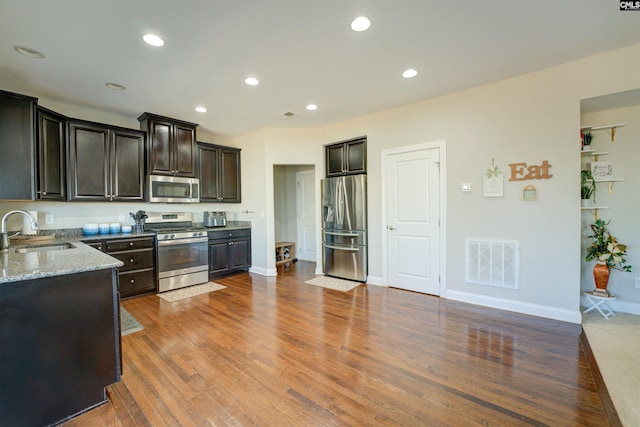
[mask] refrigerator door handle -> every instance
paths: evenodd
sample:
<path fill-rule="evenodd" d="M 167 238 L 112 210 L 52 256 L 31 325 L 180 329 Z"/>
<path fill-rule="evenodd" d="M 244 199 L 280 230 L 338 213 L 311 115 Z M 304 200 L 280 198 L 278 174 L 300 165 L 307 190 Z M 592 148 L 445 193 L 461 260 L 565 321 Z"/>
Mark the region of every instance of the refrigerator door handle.
<path fill-rule="evenodd" d="M 337 195 L 336 199 L 337 221 L 338 226 L 342 226 L 344 222 L 344 192 L 342 182 L 338 180 L 336 191 L 336 195 Z"/>
<path fill-rule="evenodd" d="M 353 252 L 357 252 L 361 249 L 357 248 L 345 247 L 338 247 L 330 245 L 326 245 L 325 243 L 325 247 L 331 249 L 335 250 L 339 250 Z"/>
<path fill-rule="evenodd" d="M 347 237 L 357 237 L 360 236 L 356 233 L 357 234 L 351 233 L 345 233 L 333 232 L 325 231 L 325 234 L 329 235 Z"/>

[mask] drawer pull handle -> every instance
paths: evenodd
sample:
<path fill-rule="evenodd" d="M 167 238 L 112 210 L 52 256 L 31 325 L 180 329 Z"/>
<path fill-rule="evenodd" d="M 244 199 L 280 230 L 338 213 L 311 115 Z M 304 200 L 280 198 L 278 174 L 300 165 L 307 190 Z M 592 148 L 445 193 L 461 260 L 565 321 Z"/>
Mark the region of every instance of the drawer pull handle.
<path fill-rule="evenodd" d="M 131 257 L 130 262 L 133 263 L 134 261 L 133 257 L 132 259 Z"/>
<path fill-rule="evenodd" d="M 131 279 L 130 282 L 132 284 L 136 281 L 133 279 Z"/>
<path fill-rule="evenodd" d="M 132 242 L 130 242 L 129 245 L 132 246 L 135 244 Z"/>

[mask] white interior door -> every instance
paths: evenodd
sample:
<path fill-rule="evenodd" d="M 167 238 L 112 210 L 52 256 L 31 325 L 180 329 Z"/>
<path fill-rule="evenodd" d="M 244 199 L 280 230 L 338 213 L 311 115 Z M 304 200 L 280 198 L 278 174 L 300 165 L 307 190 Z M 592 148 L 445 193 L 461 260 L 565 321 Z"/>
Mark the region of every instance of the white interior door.
<path fill-rule="evenodd" d="M 389 286 L 425 293 L 440 295 L 440 191 L 439 148 L 431 148 L 388 155 L 385 162 L 387 237 L 388 282 Z"/>
<path fill-rule="evenodd" d="M 296 173 L 296 189 L 297 211 L 297 230 L 296 257 L 301 260 L 316 262 L 316 216 L 315 193 L 315 172 L 313 171 L 304 171 Z"/>

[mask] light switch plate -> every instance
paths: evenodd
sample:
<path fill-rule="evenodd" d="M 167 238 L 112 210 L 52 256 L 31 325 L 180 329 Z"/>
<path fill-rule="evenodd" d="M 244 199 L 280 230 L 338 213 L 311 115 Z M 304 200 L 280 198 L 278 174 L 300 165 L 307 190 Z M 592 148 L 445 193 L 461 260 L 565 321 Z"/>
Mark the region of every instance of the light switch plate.
<path fill-rule="evenodd" d="M 461 186 L 462 191 L 465 192 L 470 192 L 471 190 L 471 183 L 462 183 Z"/>

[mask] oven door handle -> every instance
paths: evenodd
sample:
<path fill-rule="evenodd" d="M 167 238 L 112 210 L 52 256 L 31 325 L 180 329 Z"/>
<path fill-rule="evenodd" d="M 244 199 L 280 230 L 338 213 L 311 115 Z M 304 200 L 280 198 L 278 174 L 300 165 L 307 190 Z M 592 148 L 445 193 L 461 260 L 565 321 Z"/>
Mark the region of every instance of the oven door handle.
<path fill-rule="evenodd" d="M 158 241 L 158 246 L 164 246 L 177 245 L 193 243 L 204 243 L 208 242 L 208 237 L 203 237 L 205 238 L 188 238 L 184 239 L 166 240 Z"/>

